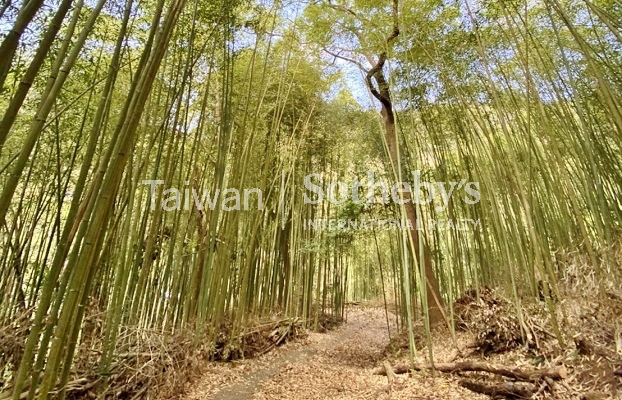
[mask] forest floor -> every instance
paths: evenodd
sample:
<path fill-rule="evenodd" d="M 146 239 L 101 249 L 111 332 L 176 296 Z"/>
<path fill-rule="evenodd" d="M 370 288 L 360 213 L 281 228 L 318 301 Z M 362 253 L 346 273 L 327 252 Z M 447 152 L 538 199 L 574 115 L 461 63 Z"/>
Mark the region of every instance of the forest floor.
<path fill-rule="evenodd" d="M 409 363 L 408 339 L 404 332 L 398 335 L 394 323 L 395 315 L 390 312 L 390 340 L 384 308 L 351 306 L 346 309 L 346 321 L 339 327 L 326 333 L 308 332 L 260 357 L 228 362 L 210 362 L 182 396 L 174 397 L 189 400 L 220 399 L 244 400 L 249 399 L 462 399 L 517 398 L 575 400 L 621 399 L 622 374 L 622 293 L 610 286 L 600 298 L 592 286 L 575 285 L 573 290 L 566 290 L 557 310 L 562 345 L 554 333 L 550 315 L 543 301 L 524 304 L 520 319 L 510 301 L 489 288 L 467 291 L 454 303 L 456 335 L 449 334 L 448 329 L 433 331 L 427 343 L 420 319 L 413 329 L 417 352 L 413 364 Z M 431 345 L 436 373 L 432 369 L 427 344 Z"/>
<path fill-rule="evenodd" d="M 403 375 L 389 386 L 387 377 L 373 374 L 375 369 L 387 358 L 385 350 L 390 340 L 383 308 L 362 308 L 352 307 L 347 312 L 346 322 L 341 326 L 326 333 L 310 333 L 303 339 L 288 343 L 259 358 L 227 363 L 213 363 L 198 382 L 194 382 L 185 398 L 189 400 L 220 399 L 242 400 L 249 399 L 462 399 L 486 399 L 490 397 L 477 394 L 459 386 L 457 380 L 453 375 L 445 374 L 434 377 L 430 374 L 419 374 L 416 378 Z M 454 347 L 451 341 L 439 337 L 435 349 L 435 357 L 442 359 L 449 356 Z M 393 362 L 406 361 L 408 352 L 393 357 Z M 426 362 L 426 352 L 420 351 L 416 362 Z"/>

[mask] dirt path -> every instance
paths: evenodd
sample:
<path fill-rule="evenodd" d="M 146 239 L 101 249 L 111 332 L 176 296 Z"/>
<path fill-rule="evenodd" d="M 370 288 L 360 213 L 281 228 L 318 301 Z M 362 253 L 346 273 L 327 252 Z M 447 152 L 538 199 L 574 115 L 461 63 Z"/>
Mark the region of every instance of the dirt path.
<path fill-rule="evenodd" d="M 228 371 L 213 370 L 194 386 L 187 398 L 191 400 L 197 399 L 233 400 L 289 398 L 336 398 L 353 397 L 360 398 L 370 391 L 369 379 L 377 381 L 373 387 L 381 388 L 386 382 L 386 378 L 373 376 L 370 372 L 382 358 L 382 352 L 389 340 L 385 320 L 384 311 L 380 309 L 353 309 L 348 312 L 347 323 L 331 332 L 323 334 L 311 333 L 303 342 L 288 344 L 268 355 L 256 360 L 248 360 L 235 365 Z M 223 375 L 231 375 L 223 382 L 215 382 L 222 380 Z"/>
<path fill-rule="evenodd" d="M 348 312 L 346 324 L 335 330 L 324 334 L 310 333 L 308 338 L 302 342 L 288 344 L 266 356 L 253 360 L 248 360 L 228 367 L 216 366 L 195 385 L 186 399 L 191 400 L 215 399 L 220 400 L 275 399 L 409 399 L 477 399 L 486 397 L 473 397 L 472 393 L 464 390 L 448 379 L 423 376 L 389 387 L 386 377 L 371 374 L 372 370 L 385 360 L 384 349 L 389 340 L 383 309 L 353 309 Z"/>
<path fill-rule="evenodd" d="M 288 357 L 284 365 L 278 372 L 262 384 L 254 394 L 257 399 L 288 399 L 365 398 L 375 398 L 374 394 L 385 386 L 387 378 L 372 376 L 371 371 L 383 358 L 383 350 L 389 340 L 383 311 L 376 309 L 351 310 L 348 315 L 348 322 L 337 331 L 310 338 L 315 342 L 308 347 L 314 352 L 312 356 L 305 358 Z"/>

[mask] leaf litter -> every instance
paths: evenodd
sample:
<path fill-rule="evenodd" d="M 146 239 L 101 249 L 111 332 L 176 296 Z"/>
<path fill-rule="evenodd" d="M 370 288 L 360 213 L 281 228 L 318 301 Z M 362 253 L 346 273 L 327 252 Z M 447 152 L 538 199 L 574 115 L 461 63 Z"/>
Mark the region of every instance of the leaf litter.
<path fill-rule="evenodd" d="M 586 400 L 621 398 L 618 388 L 622 382 L 622 355 L 620 351 L 620 318 L 622 307 L 622 295 L 614 288 L 605 288 L 608 302 L 594 298 L 595 290 L 584 284 L 567 290 L 559 307 L 560 321 L 565 312 L 562 328 L 567 344 L 563 349 L 550 329 L 550 319 L 543 304 L 525 302 L 523 320 L 528 332 L 521 333 L 518 319 L 512 303 L 495 290 L 484 288 L 476 295 L 474 291 L 468 291 L 456 301 L 456 340 L 445 330 L 435 330 L 431 338 L 435 365 L 456 366 L 473 365 L 491 367 L 493 372 L 478 370 L 459 370 L 441 374 L 424 367 L 430 365 L 421 322 L 415 324 L 417 351 L 415 358 L 416 371 L 398 375 L 392 380 L 378 373 L 385 361 L 390 366 L 410 365 L 406 333 L 398 334 L 392 324 L 390 341 L 383 308 L 348 307 L 346 324 L 326 333 L 310 333 L 304 338 L 294 341 L 257 358 L 227 363 L 212 363 L 202 379 L 193 385 L 187 399 L 398 399 L 464 399 L 514 398 Z M 561 378 L 551 379 L 542 375 L 525 381 L 494 372 L 496 367 L 528 374 L 538 371 L 561 371 Z M 487 395 L 476 392 L 492 387 L 503 387 L 509 386 L 511 391 L 504 394 L 499 391 Z"/>

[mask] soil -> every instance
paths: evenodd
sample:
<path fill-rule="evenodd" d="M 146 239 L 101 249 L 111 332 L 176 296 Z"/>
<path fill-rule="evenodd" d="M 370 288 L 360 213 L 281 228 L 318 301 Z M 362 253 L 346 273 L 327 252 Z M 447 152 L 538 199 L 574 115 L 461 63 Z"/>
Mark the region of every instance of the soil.
<path fill-rule="evenodd" d="M 188 400 L 219 399 L 244 400 L 249 399 L 460 399 L 465 400 L 490 398 L 460 387 L 456 378 L 448 374 L 436 375 L 421 373 L 409 378 L 405 374 L 389 385 L 386 376 L 373 375 L 373 370 L 387 358 L 385 351 L 389 338 L 384 311 L 380 308 L 354 308 L 348 309 L 346 321 L 341 327 L 326 333 L 311 333 L 303 340 L 287 344 L 260 358 L 229 363 L 214 363 L 199 381 L 194 383 L 184 398 Z M 435 357 L 442 358 L 450 354 L 452 345 L 441 339 L 434 342 L 445 344 L 435 349 Z M 417 361 L 426 363 L 426 356 L 423 350 L 417 357 Z"/>
<path fill-rule="evenodd" d="M 607 301 L 596 297 L 594 286 L 584 285 L 580 289 L 567 291 L 564 301 L 558 304 L 557 313 L 563 345 L 552 331 L 550 314 L 542 301 L 523 304 L 523 324 L 528 332 L 523 334 L 511 302 L 492 290 L 481 287 L 479 297 L 469 290 L 455 302 L 457 323 L 454 336 L 442 329 L 433 331 L 427 343 L 420 320 L 413 328 L 416 351 L 413 364 L 409 364 L 409 345 L 405 333 L 398 335 L 394 325 L 387 329 L 384 308 L 348 306 L 345 324 L 326 333 L 308 333 L 306 337 L 288 343 L 258 358 L 225 363 L 209 363 L 206 371 L 181 398 L 190 400 L 221 399 L 457 399 L 521 398 L 567 400 L 622 399 L 622 293 L 615 288 L 606 288 Z M 436 366 L 441 372 L 431 370 L 430 352 Z M 390 312 L 391 321 L 396 316 Z"/>

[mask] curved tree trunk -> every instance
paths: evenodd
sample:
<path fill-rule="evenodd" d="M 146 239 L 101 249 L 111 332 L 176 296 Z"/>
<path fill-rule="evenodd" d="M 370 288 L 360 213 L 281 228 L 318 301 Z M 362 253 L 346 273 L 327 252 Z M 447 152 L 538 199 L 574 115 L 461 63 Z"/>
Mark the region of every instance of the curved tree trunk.
<path fill-rule="evenodd" d="M 438 281 L 435 275 L 429 252 L 424 242 L 423 249 L 419 247 L 418 217 L 417 212 L 412 200 L 411 193 L 404 191 L 403 196 L 404 206 L 407 218 L 413 228 L 410 232 L 414 248 L 414 254 L 418 264 L 422 258 L 425 262 L 419 267 L 425 269 L 426 291 L 430 324 L 434 325 L 444 320 L 444 302 L 441 296 Z M 385 134 L 389 158 L 393 171 L 398 171 L 399 150 L 395 124 L 395 116 L 389 88 L 383 72 L 383 67 L 386 60 L 386 51 L 378 55 L 378 61 L 374 64 L 370 58 L 373 67 L 367 72 L 366 81 L 367 85 L 372 94 L 382 105 L 381 114 L 384 122 Z M 400 34 L 397 19 L 397 2 L 394 2 L 394 23 L 393 30 L 386 40 L 388 46 Z"/>

